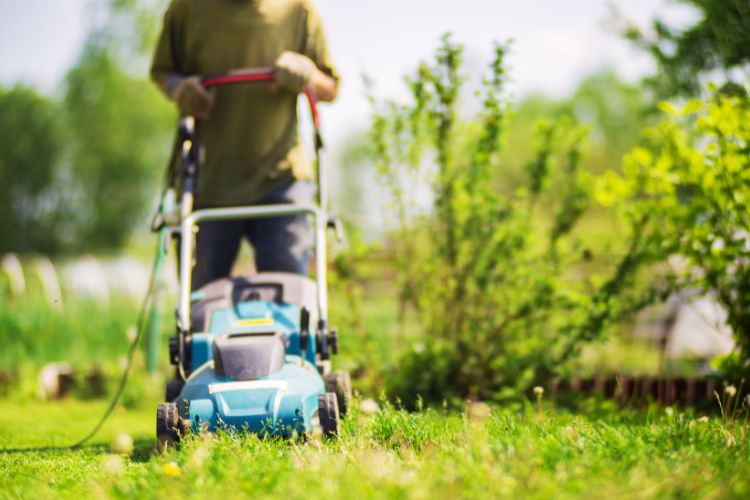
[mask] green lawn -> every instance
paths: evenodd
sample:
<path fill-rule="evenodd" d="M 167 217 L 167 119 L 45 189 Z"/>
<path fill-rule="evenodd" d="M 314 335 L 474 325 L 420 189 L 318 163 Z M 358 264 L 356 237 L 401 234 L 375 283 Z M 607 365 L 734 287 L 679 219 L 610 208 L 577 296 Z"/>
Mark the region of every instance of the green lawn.
<path fill-rule="evenodd" d="M 104 407 L 104 402 L 67 401 L 50 403 L 0 401 L 0 406 L 0 448 L 41 447 L 33 451 L 3 451 L 0 455 L 0 497 L 157 497 L 234 498 L 241 494 L 280 498 L 415 498 L 580 497 L 747 497 L 750 493 L 750 456 L 746 423 L 724 424 L 719 417 L 708 419 L 656 410 L 646 413 L 615 412 L 597 405 L 577 416 L 546 408 L 540 417 L 530 407 L 520 413 L 494 408 L 488 416 L 467 417 L 463 414 L 431 410 L 408 414 L 387 408 L 372 416 L 352 415 L 339 441 L 282 442 L 224 435 L 199 437 L 179 451 L 157 456 L 153 451 L 154 410 L 150 402 L 138 410 L 118 410 L 90 446 L 78 451 L 43 449 L 74 441 L 88 430 Z M 132 456 L 110 455 L 110 441 L 117 433 L 126 432 L 136 441 Z"/>

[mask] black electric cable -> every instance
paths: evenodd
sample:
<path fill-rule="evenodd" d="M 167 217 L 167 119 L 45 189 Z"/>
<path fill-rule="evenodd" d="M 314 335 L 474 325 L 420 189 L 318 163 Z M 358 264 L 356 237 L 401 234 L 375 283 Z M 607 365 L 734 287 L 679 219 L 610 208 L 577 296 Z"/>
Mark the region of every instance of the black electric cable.
<path fill-rule="evenodd" d="M 90 432 L 84 437 L 69 447 L 71 449 L 78 449 L 95 436 L 109 417 L 114 409 L 117 405 L 125 389 L 131 371 L 135 353 L 140 342 L 145 325 L 145 319 L 156 288 L 157 278 L 157 271 L 159 259 L 159 254 L 162 250 L 163 243 L 160 237 L 157 246 L 157 252 L 150 273 L 148 289 L 138 316 L 136 335 L 130 346 L 126 365 L 117 390 L 112 399 L 109 406 L 98 422 Z"/>

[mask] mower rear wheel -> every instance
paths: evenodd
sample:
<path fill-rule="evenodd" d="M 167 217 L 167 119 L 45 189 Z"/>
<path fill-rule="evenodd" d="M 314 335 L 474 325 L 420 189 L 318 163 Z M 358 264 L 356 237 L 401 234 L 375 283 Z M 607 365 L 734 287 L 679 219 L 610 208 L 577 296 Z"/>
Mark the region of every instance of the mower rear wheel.
<path fill-rule="evenodd" d="M 328 392 L 318 396 L 318 416 L 322 431 L 324 437 L 330 439 L 338 436 L 339 426 L 339 411 L 336 394 L 332 392 Z"/>
<path fill-rule="evenodd" d="M 325 375 L 324 379 L 326 387 L 326 391 L 335 393 L 337 397 L 339 413 L 341 418 L 345 418 L 352 396 L 350 373 L 343 371 L 334 371 Z"/>
<path fill-rule="evenodd" d="M 162 403 L 157 406 L 156 425 L 157 448 L 160 452 L 168 448 L 172 448 L 176 447 L 180 439 L 179 425 L 180 421 L 177 405 L 173 403 Z"/>

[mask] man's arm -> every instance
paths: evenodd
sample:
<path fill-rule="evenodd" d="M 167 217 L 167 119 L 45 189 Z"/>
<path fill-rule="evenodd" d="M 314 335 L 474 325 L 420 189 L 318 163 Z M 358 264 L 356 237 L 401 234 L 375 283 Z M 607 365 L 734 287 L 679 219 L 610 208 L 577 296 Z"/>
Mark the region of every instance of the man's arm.
<path fill-rule="evenodd" d="M 152 76 L 154 81 L 157 86 L 167 97 L 171 99 L 175 89 L 180 82 L 185 78 L 185 76 L 175 72 L 161 72 Z"/>
<path fill-rule="evenodd" d="M 182 45 L 179 35 L 184 13 L 183 9 L 184 3 L 174 0 L 169 5 L 164 16 L 163 26 L 157 42 L 152 62 L 150 73 L 152 79 L 156 85 L 168 98 L 176 103 L 182 115 L 191 115 L 201 119 L 207 119 L 214 101 L 213 94 L 205 90 L 200 84 L 200 79 L 195 76 L 189 76 L 181 74 L 181 50 Z"/>
<path fill-rule="evenodd" d="M 334 79 L 323 72 L 320 69 L 316 68 L 310 80 L 310 86 L 316 95 L 318 100 L 322 102 L 331 102 L 335 100 L 338 94 L 338 80 Z"/>
<path fill-rule="evenodd" d="M 164 72 L 153 75 L 154 80 L 157 86 L 168 98 L 176 103 L 180 111 L 183 116 L 194 116 L 200 119 L 208 119 L 214 100 L 214 94 L 204 88 L 201 83 L 199 76 L 186 76 L 175 73 Z"/>
<path fill-rule="evenodd" d="M 170 97 L 170 91 L 168 82 L 175 79 L 181 77 L 176 73 L 162 73 L 158 74 L 154 74 L 152 78 L 158 89 L 162 91 L 167 97 Z"/>
<path fill-rule="evenodd" d="M 184 14 L 181 2 L 171 0 L 164 15 L 162 27 L 155 47 L 150 70 L 151 79 L 156 85 L 167 97 L 171 98 L 171 92 L 180 76 L 181 58 L 180 26 L 183 20 Z M 170 80 L 173 84 L 171 90 L 169 86 Z"/>
<path fill-rule="evenodd" d="M 314 71 L 309 83 L 320 101 L 327 102 L 335 100 L 338 94 L 339 82 L 339 74 L 329 53 L 322 20 L 319 12 L 313 0 L 303 0 L 305 21 L 305 38 L 299 52 L 313 61 Z"/>

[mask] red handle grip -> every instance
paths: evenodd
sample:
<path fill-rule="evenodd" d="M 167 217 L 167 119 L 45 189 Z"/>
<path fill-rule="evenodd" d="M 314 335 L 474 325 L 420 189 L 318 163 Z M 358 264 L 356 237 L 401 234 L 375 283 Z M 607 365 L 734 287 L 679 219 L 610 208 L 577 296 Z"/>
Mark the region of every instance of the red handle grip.
<path fill-rule="evenodd" d="M 272 69 L 249 69 L 247 70 L 238 70 L 220 74 L 207 76 L 201 80 L 203 87 L 207 89 L 217 86 L 242 83 L 261 82 L 272 82 L 276 79 Z M 312 91 L 309 87 L 304 87 L 303 91 L 307 98 L 314 126 L 318 133 L 321 127 L 320 118 L 315 97 Z"/>

